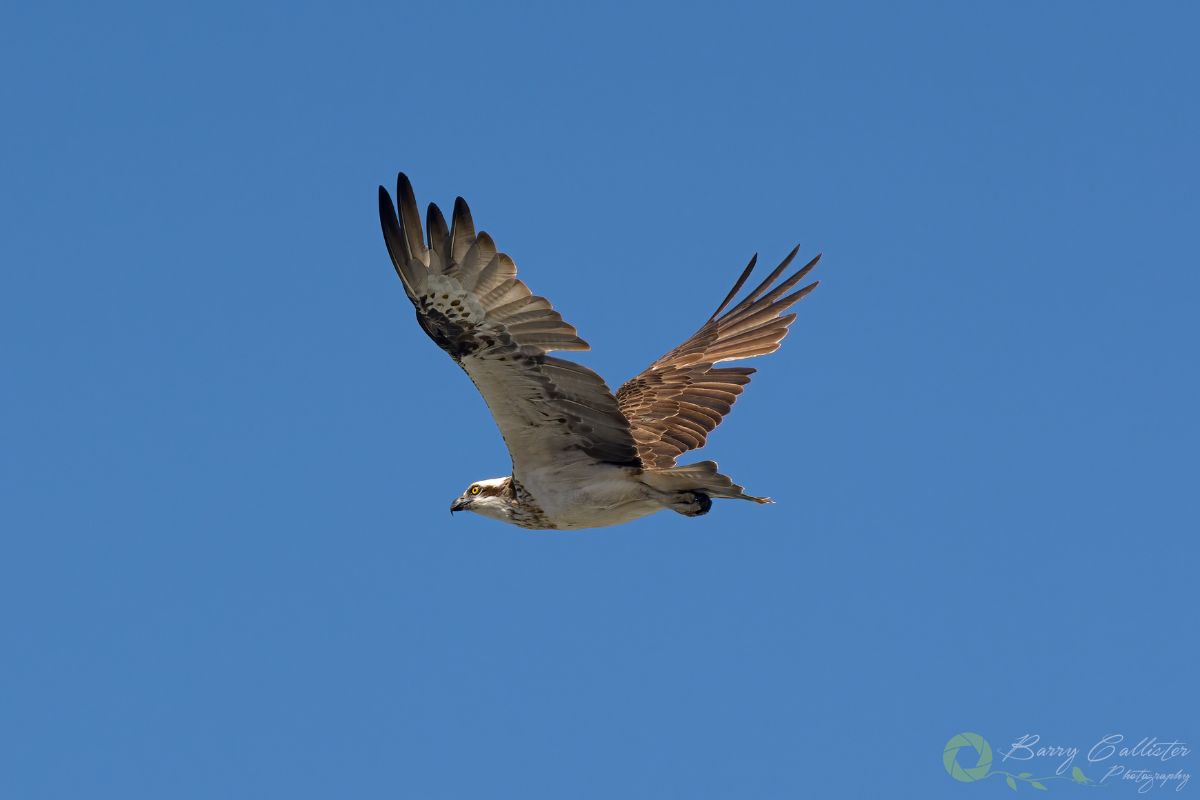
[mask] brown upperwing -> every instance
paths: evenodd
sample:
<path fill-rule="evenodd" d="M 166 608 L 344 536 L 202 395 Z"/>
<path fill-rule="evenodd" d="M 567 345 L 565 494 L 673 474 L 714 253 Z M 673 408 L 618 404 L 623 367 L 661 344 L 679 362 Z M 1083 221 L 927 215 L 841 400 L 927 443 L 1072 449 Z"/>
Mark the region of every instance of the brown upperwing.
<path fill-rule="evenodd" d="M 719 425 L 756 370 L 749 367 L 717 367 L 719 363 L 765 355 L 778 349 L 796 315 L 782 313 L 816 287 L 817 281 L 786 295 L 819 262 L 820 254 L 772 289 L 774 283 L 792 262 L 798 251 L 796 247 L 766 279 L 737 304 L 722 315 L 752 273 L 758 257 L 754 256 L 722 303 L 704 325 L 690 337 L 619 388 L 616 395 L 619 408 L 629 421 L 640 458 L 646 468 L 670 468 L 682 453 L 705 445 L 707 435 Z"/>

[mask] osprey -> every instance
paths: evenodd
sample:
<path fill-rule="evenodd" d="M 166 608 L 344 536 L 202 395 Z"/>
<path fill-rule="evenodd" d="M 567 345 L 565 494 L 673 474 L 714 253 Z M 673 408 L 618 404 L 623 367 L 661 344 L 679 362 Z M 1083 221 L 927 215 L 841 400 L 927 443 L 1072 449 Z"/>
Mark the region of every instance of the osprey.
<path fill-rule="evenodd" d="M 511 455 L 512 475 L 473 482 L 450 506 L 451 512 L 466 510 L 532 530 L 570 530 L 622 524 L 666 508 L 690 517 L 708 513 L 715 497 L 770 503 L 770 499 L 748 495 L 710 461 L 676 466 L 679 455 L 702 446 L 749 382 L 755 369 L 717 365 L 775 352 L 796 315 L 784 312 L 818 285 L 814 282 L 790 292 L 816 265 L 820 255 L 776 285 L 798 252 L 795 247 L 761 284 L 730 308 L 757 262 L 753 257 L 719 307 L 696 332 L 613 393 L 599 375 L 578 363 L 547 354 L 552 351 L 581 351 L 591 349 L 545 298 L 534 295 L 517 276 L 514 263 L 485 232 L 477 233 L 466 201 L 456 198 L 450 227 L 435 204 L 428 206 L 425 239 L 410 180 L 401 172 L 397 182 L 398 211 L 384 186 L 379 189 L 380 216 L 386 247 L 423 331 L 465 371 L 485 399 Z"/>

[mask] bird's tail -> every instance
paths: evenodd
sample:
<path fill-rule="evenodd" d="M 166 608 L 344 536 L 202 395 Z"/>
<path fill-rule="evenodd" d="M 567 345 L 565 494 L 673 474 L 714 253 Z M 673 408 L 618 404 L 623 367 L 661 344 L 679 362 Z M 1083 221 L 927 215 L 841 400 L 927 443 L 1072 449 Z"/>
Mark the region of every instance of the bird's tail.
<path fill-rule="evenodd" d="M 712 498 L 738 499 L 751 501 L 762 504 L 774 502 L 768 498 L 754 496 L 745 493 L 742 486 L 735 484 L 729 477 L 718 472 L 718 466 L 715 461 L 707 460 L 693 464 L 677 466 L 661 469 L 648 469 L 643 472 L 641 478 L 644 483 L 656 490 L 666 492 L 676 492 L 687 491 L 702 492 Z"/>

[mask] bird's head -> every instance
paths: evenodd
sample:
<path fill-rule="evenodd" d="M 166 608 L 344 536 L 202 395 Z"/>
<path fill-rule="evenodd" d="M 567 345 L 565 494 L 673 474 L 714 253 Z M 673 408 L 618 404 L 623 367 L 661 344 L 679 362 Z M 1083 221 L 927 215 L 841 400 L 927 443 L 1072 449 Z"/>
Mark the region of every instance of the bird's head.
<path fill-rule="evenodd" d="M 452 513 L 459 511 L 470 511 L 498 520 L 507 521 L 511 514 L 511 496 L 510 492 L 511 476 L 477 481 L 473 483 L 458 497 L 452 502 L 450 509 Z"/>

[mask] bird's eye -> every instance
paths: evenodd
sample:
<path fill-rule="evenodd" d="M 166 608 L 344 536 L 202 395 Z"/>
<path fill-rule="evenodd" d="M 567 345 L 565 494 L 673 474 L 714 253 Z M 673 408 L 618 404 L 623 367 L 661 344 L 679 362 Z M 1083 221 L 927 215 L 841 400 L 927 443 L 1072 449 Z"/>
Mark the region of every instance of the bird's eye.
<path fill-rule="evenodd" d="M 476 485 L 469 488 L 469 494 L 474 495 L 478 495 L 481 491 L 480 487 Z"/>

